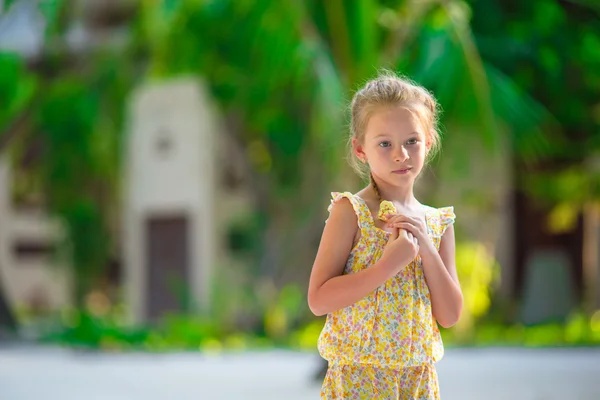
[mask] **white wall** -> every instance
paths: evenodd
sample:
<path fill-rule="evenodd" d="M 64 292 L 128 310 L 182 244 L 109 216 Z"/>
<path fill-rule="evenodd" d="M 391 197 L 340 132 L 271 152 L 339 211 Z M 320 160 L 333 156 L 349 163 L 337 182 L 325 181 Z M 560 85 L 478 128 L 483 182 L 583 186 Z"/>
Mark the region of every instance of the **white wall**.
<path fill-rule="evenodd" d="M 62 235 L 61 226 L 41 212 L 16 212 L 13 208 L 10 201 L 11 191 L 11 173 L 8 161 L 0 157 L 0 280 L 9 302 L 14 308 L 27 307 L 36 302 L 40 302 L 51 311 L 72 304 L 72 285 L 69 272 L 65 265 L 61 265 L 57 260 L 44 256 L 29 256 L 23 259 L 17 258 L 13 252 L 13 245 L 20 240 L 32 240 L 57 243 Z"/>

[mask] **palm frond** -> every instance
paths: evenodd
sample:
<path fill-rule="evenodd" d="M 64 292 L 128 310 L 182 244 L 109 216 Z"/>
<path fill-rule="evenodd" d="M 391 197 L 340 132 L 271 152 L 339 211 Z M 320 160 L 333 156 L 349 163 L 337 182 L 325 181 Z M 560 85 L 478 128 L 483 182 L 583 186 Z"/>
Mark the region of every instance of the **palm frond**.
<path fill-rule="evenodd" d="M 475 98 L 484 137 L 488 144 L 495 145 L 499 134 L 497 122 L 492 107 L 489 83 L 486 78 L 484 66 L 472 36 L 468 20 L 468 15 L 469 11 L 462 2 L 450 2 L 444 4 L 442 8 L 446 13 L 449 22 L 448 27 L 456 43 L 457 48 L 460 50 L 466 69 L 466 75 L 469 79 L 470 86 Z"/>
<path fill-rule="evenodd" d="M 538 161 L 554 153 L 562 141 L 559 128 L 559 123 L 554 118 L 551 113 L 538 102 L 518 87 L 512 80 L 497 69 L 490 65 L 485 65 L 486 74 L 491 88 L 491 98 L 494 111 L 508 128 L 510 132 L 514 150 L 521 159 L 526 162 L 533 162 Z"/>

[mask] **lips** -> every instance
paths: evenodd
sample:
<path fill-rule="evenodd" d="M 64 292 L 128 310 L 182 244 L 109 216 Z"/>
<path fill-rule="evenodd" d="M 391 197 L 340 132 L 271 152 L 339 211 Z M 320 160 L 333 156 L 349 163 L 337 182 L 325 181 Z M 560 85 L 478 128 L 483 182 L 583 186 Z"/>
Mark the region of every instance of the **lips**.
<path fill-rule="evenodd" d="M 392 173 L 397 174 L 405 174 L 409 172 L 412 168 L 411 167 L 407 167 L 407 168 L 400 169 L 392 171 Z"/>

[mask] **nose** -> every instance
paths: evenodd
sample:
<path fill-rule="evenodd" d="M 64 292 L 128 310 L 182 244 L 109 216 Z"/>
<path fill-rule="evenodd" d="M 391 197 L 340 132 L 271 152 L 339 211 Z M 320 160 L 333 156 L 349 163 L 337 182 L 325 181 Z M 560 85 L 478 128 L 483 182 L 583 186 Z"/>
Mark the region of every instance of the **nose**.
<path fill-rule="evenodd" d="M 400 146 L 400 150 L 396 152 L 396 153 L 394 156 L 394 160 L 397 162 L 404 162 L 408 160 L 409 159 L 409 155 L 407 149 L 406 150 L 405 146 Z"/>

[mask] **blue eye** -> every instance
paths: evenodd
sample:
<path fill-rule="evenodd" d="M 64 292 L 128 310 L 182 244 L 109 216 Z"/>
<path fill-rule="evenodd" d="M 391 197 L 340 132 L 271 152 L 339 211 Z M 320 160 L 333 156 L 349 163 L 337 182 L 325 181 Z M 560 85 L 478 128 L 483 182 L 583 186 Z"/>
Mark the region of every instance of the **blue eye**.
<path fill-rule="evenodd" d="M 409 139 L 407 142 L 407 144 L 412 145 L 412 144 L 416 144 L 417 143 L 417 139 L 415 138 L 411 138 L 413 139 Z"/>
<path fill-rule="evenodd" d="M 392 144 L 388 141 L 384 141 L 379 144 L 380 147 L 390 147 L 391 145 Z"/>

